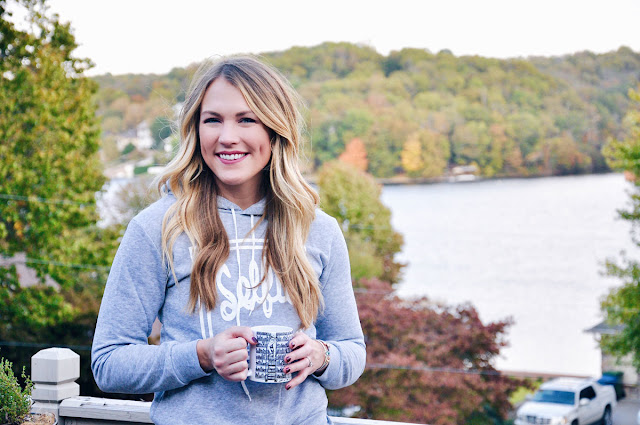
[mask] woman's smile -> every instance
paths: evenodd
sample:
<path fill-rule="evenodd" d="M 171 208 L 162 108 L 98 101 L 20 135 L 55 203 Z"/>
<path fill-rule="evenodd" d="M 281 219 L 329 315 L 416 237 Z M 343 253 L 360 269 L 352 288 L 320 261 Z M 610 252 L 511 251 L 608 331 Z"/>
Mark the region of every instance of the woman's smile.
<path fill-rule="evenodd" d="M 221 152 L 216 154 L 221 161 L 225 164 L 231 164 L 240 162 L 243 159 L 248 155 L 247 153 L 233 152 L 234 153 L 225 152 Z"/>

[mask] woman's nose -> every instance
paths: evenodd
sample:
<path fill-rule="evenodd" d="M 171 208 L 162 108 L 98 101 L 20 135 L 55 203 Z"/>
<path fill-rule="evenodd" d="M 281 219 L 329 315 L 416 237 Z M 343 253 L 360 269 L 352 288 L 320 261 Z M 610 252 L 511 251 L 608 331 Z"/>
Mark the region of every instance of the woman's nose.
<path fill-rule="evenodd" d="M 239 138 L 236 126 L 232 123 L 224 123 L 222 127 L 221 132 L 219 136 L 219 142 L 221 143 L 230 144 L 238 142 Z"/>

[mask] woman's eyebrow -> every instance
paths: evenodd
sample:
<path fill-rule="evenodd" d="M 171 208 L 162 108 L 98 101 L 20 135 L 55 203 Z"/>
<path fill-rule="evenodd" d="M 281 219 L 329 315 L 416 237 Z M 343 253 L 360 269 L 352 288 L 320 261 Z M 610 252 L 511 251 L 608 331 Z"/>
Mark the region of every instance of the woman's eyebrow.
<path fill-rule="evenodd" d="M 245 110 L 247 111 L 243 111 L 236 113 L 236 117 L 238 117 L 246 115 L 252 115 L 254 114 L 253 111 L 249 110 Z"/>
<path fill-rule="evenodd" d="M 201 115 L 207 115 L 218 116 L 222 116 L 218 112 L 206 110 L 205 110 L 201 112 Z M 249 110 L 245 110 L 247 111 L 242 111 L 235 114 L 236 118 L 237 117 L 254 114 L 253 111 Z"/>
<path fill-rule="evenodd" d="M 205 110 L 201 112 L 201 115 L 207 115 L 220 116 L 220 114 L 216 112 L 212 111 Z"/>

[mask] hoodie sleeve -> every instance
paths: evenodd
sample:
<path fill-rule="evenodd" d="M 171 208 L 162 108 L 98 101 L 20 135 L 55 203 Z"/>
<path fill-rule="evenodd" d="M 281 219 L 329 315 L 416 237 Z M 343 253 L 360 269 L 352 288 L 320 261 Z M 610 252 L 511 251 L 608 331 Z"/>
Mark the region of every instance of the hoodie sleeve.
<path fill-rule="evenodd" d="M 147 337 L 151 334 L 152 325 L 164 301 L 168 272 L 158 248 L 140 225 L 134 219 L 127 228 L 113 262 L 107 282 L 97 322 L 92 349 L 92 370 L 97 384 L 104 392 L 145 393 L 164 391 L 187 385 L 190 381 L 207 375 L 200 366 L 196 350 L 196 341 L 163 343 L 158 346 L 147 344 Z"/>
<path fill-rule="evenodd" d="M 366 351 L 351 279 L 351 273 L 347 248 L 343 235 L 335 219 L 332 219 L 329 234 L 331 243 L 326 264 L 320 277 L 320 281 L 325 305 L 316 323 L 317 338 L 325 341 L 329 345 L 331 358 L 329 365 L 323 374 L 317 378 L 326 389 L 334 390 L 351 385 L 360 377 L 364 370 L 366 359 Z"/>

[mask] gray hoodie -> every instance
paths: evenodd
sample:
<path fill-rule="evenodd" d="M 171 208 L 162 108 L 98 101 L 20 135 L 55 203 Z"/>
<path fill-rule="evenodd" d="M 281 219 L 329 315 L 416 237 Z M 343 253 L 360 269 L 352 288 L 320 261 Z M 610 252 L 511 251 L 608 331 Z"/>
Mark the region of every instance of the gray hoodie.
<path fill-rule="evenodd" d="M 194 314 L 187 312 L 192 262 L 192 247 L 185 233 L 179 236 L 173 248 L 176 282 L 161 254 L 161 233 L 163 216 L 176 198 L 169 193 L 136 216 L 128 226 L 113 262 L 101 305 L 92 348 L 92 369 L 98 386 L 105 392 L 138 393 L 156 393 L 150 412 L 154 424 L 236 424 L 241 423 L 328 424 L 326 389 L 338 389 L 352 384 L 362 374 L 365 363 L 365 346 L 352 287 L 346 245 L 337 221 L 318 209 L 306 244 L 307 254 L 319 278 L 325 306 L 314 325 L 303 331 L 311 337 L 326 340 L 330 347 L 331 359 L 329 367 L 320 377 L 309 376 L 301 385 L 287 391 L 282 384 L 245 382 L 250 398 L 238 382 L 227 381 L 215 373 L 205 373 L 200 366 L 196 351 L 197 340 L 214 336 L 230 326 L 282 325 L 297 329 L 301 327 L 300 318 L 271 270 L 263 284 L 255 288 L 263 273 L 262 252 L 266 225 L 263 221 L 254 232 L 250 231 L 264 213 L 264 199 L 244 210 L 222 197 L 218 197 L 218 210 L 230 241 L 230 256 L 217 275 L 218 304 L 212 312 L 198 306 Z M 146 345 L 156 316 L 163 323 L 160 346 Z"/>

